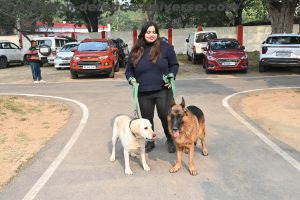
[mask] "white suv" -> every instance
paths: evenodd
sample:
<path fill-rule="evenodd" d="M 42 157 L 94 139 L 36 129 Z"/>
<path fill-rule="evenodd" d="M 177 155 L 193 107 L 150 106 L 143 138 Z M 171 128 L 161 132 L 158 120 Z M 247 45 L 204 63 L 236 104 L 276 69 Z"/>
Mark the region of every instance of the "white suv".
<path fill-rule="evenodd" d="M 61 47 L 65 45 L 68 41 L 66 38 L 62 38 L 53 36 L 54 37 L 49 36 L 51 37 L 40 37 L 32 39 L 37 41 L 37 45 L 39 49 L 39 55 L 43 63 L 47 62 L 50 64 L 54 64 L 54 60 L 56 57 L 56 55 L 61 48 Z"/>
<path fill-rule="evenodd" d="M 23 63 L 23 55 L 20 47 L 17 45 L 11 42 L 4 40 L 0 40 L 0 70 L 1 68 L 5 68 L 7 67 L 9 63 Z"/>
<path fill-rule="evenodd" d="M 268 67 L 297 67 L 299 72 L 300 70 L 300 35 L 298 34 L 288 34 L 282 33 L 284 34 L 273 34 L 269 35 L 265 41 L 263 42 L 262 47 L 260 51 L 259 66 L 259 72 L 264 72 L 267 68 Z"/>
<path fill-rule="evenodd" d="M 197 32 L 189 33 L 187 40 L 186 38 L 187 46 L 187 52 L 188 60 L 192 60 L 192 64 L 196 64 L 198 60 L 202 60 L 203 50 L 202 48 L 207 46 L 208 41 L 212 39 L 217 39 L 217 33 L 214 31 L 201 31 Z"/>

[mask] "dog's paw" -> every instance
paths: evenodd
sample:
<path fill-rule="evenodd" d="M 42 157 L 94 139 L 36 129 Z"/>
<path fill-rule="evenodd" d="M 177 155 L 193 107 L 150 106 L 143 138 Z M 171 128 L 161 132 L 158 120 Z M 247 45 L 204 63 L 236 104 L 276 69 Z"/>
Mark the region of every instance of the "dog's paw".
<path fill-rule="evenodd" d="M 198 175 L 197 171 L 193 169 L 194 170 L 189 169 L 190 174 L 193 176 L 194 176 Z"/>
<path fill-rule="evenodd" d="M 204 156 L 207 156 L 208 154 L 207 148 L 206 150 L 205 148 L 202 152 Z"/>
<path fill-rule="evenodd" d="M 113 161 L 111 162 L 115 161 L 115 156 L 113 154 L 110 158 L 110 161 Z"/>
<path fill-rule="evenodd" d="M 143 165 L 143 169 L 146 171 L 150 171 L 150 167 L 146 164 L 147 165 Z"/>
<path fill-rule="evenodd" d="M 131 169 L 130 168 L 126 168 L 128 169 L 125 169 L 125 174 L 130 175 L 134 174 L 133 173 Z"/>
<path fill-rule="evenodd" d="M 177 167 L 175 166 L 168 171 L 171 173 L 175 173 L 179 171 L 180 167 Z"/>

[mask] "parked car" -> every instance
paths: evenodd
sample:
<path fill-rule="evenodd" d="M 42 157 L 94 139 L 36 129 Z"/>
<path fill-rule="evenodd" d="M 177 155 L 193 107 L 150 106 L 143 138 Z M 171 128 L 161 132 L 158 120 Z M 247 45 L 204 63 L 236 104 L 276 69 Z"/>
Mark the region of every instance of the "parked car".
<path fill-rule="evenodd" d="M 187 40 L 186 38 L 187 46 L 187 54 L 188 60 L 192 60 L 193 65 L 194 64 L 197 63 L 198 60 L 202 60 L 203 53 L 203 49 L 202 48 L 207 46 L 207 42 L 212 39 L 216 39 L 218 37 L 216 32 L 214 31 L 201 31 L 199 32 L 189 33 Z"/>
<path fill-rule="evenodd" d="M 55 68 L 59 70 L 59 69 L 66 68 L 70 68 L 70 62 L 74 54 L 75 53 L 70 50 L 76 48 L 79 44 L 79 42 L 69 42 L 71 43 L 67 43 L 61 48 L 56 57 L 54 60 L 54 64 Z"/>
<path fill-rule="evenodd" d="M 269 67 L 294 67 L 298 68 L 298 71 L 300 71 L 300 35 L 298 34 L 288 34 L 282 33 L 284 34 L 273 34 L 269 35 L 263 43 L 260 51 L 259 62 L 259 72 L 264 72 Z"/>
<path fill-rule="evenodd" d="M 20 47 L 17 45 L 9 41 L 5 40 L 0 40 L 0 69 L 6 68 L 10 63 L 23 63 L 23 55 Z"/>
<path fill-rule="evenodd" d="M 74 50 L 74 55 L 71 60 L 70 65 L 70 71 L 72 79 L 78 78 L 78 74 L 107 74 L 111 78 L 113 78 L 115 72 L 119 71 L 118 53 L 118 49 L 114 48 L 111 40 L 103 39 L 86 39 L 81 41 L 76 50 Z"/>
<path fill-rule="evenodd" d="M 125 43 L 122 39 L 118 38 L 119 39 L 112 39 L 112 40 L 114 47 L 118 48 L 119 60 L 119 65 L 120 67 L 124 67 L 126 66 L 129 53 L 128 45 L 126 44 Z"/>
<path fill-rule="evenodd" d="M 39 55 L 43 64 L 44 63 L 54 64 L 54 60 L 58 52 L 64 44 L 65 45 L 68 41 L 68 39 L 54 36 L 49 36 L 51 37 L 37 37 L 32 40 L 37 40 L 37 47 L 39 50 Z M 24 58 L 27 58 L 27 55 L 25 55 Z"/>
<path fill-rule="evenodd" d="M 226 38 L 224 39 L 214 39 L 209 41 L 207 47 L 202 48 L 205 51 L 203 63 L 203 67 L 204 67 L 207 73 L 209 73 L 213 71 L 217 71 L 238 70 L 243 72 L 247 72 L 248 66 L 248 58 L 246 52 L 244 51 L 245 47 L 240 45 L 238 41 L 235 39 Z"/>

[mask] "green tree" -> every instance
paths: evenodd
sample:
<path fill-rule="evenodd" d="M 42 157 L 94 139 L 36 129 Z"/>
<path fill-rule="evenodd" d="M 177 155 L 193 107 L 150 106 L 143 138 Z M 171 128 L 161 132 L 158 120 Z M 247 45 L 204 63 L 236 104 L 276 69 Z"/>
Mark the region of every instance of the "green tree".
<path fill-rule="evenodd" d="M 287 32 L 285 33 L 290 33 L 293 31 L 294 17 L 296 12 L 296 8 L 299 3 L 299 0 L 264 0 L 266 4 L 267 9 L 271 23 L 272 27 L 272 33 L 282 33 Z"/>

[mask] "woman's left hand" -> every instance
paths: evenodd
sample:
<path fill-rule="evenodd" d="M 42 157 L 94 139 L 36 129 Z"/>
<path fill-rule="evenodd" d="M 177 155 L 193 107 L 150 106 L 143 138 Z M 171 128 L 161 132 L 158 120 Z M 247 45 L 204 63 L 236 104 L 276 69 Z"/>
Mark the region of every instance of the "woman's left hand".
<path fill-rule="evenodd" d="M 165 84 L 164 86 L 168 88 L 168 89 L 171 88 L 171 84 L 169 83 Z"/>

